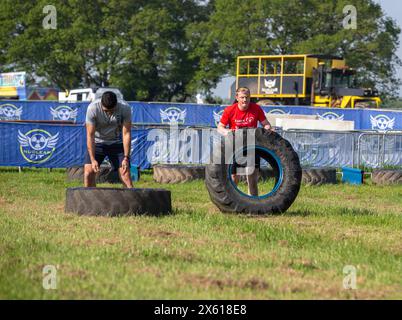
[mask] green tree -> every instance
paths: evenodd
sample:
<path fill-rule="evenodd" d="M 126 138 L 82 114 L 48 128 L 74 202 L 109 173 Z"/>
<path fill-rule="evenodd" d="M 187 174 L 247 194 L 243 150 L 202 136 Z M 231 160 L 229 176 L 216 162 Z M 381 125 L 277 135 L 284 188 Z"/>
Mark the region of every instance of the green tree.
<path fill-rule="evenodd" d="M 132 87 L 137 89 L 136 98 L 143 100 L 151 100 L 184 101 L 197 92 L 197 88 L 190 85 L 197 67 L 197 61 L 191 54 L 193 48 L 186 37 L 186 29 L 193 23 L 208 19 L 208 7 L 195 1 L 164 0 L 158 1 L 150 1 L 141 11 L 131 17 L 126 45 L 127 49 L 123 56 L 123 63 L 113 77 L 122 88 L 127 82 Z"/>
<path fill-rule="evenodd" d="M 396 74 L 397 67 L 401 65 L 401 61 L 396 55 L 400 30 L 395 21 L 385 15 L 379 5 L 370 0 L 290 0 L 286 1 L 278 0 L 252 0 L 248 1 L 232 0 L 216 0 L 214 11 L 211 15 L 209 21 L 192 28 L 202 30 L 197 38 L 199 49 L 197 53 L 200 59 L 200 67 L 196 74 L 197 80 L 207 88 L 218 81 L 223 74 L 235 75 L 235 61 L 237 55 L 260 54 L 302 54 L 307 53 L 341 55 L 346 58 L 348 65 L 358 70 L 361 83 L 366 86 L 376 86 L 382 93 L 395 94 L 400 82 Z M 353 4 L 357 11 L 357 29 L 345 29 L 342 23 L 346 16 L 343 12 L 344 6 Z"/>
<path fill-rule="evenodd" d="M 23 0 L 1 0 L 0 25 L 2 31 L 0 57 L 4 71 L 15 70 L 25 70 L 34 78 L 44 78 L 52 85 L 56 85 L 64 90 L 82 86 L 117 86 L 121 88 L 128 99 L 149 100 L 183 100 L 194 92 L 187 85 L 192 78 L 195 71 L 189 52 L 191 48 L 187 45 L 185 29 L 188 24 L 202 20 L 207 20 L 205 5 L 197 1 L 175 0 L 132 1 L 128 0 L 112 0 L 108 1 L 96 0 L 83 1 L 73 0 L 54 0 L 53 4 L 57 10 L 57 26 L 56 30 L 43 28 L 42 23 L 45 16 L 42 10 L 48 1 L 27 2 Z"/>
<path fill-rule="evenodd" d="M 151 100 L 183 101 L 201 91 L 207 96 L 223 75 L 234 75 L 236 56 L 246 54 L 279 54 L 314 53 L 343 55 L 350 66 L 358 70 L 361 82 L 367 86 L 376 86 L 383 93 L 395 93 L 399 83 L 395 69 L 402 64 L 396 54 L 400 29 L 393 20 L 385 16 L 379 5 L 370 0 L 287 0 L 213 0 L 209 1 L 191 0 L 90 0 L 86 1 L 70 0 L 57 0 L 51 1 L 57 10 L 57 29 L 46 29 L 41 25 L 45 15 L 42 10 L 49 1 L 0 0 L 0 59 L 1 71 L 27 71 L 32 78 L 66 89 L 82 86 L 116 86 L 121 88 L 128 99 Z M 343 29 L 342 22 L 345 17 L 343 7 L 352 3 L 357 8 L 357 29 Z"/>

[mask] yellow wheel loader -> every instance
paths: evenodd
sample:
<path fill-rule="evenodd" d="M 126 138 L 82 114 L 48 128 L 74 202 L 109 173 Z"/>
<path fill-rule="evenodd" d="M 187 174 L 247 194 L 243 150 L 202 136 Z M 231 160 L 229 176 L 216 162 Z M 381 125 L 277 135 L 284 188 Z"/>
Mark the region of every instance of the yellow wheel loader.
<path fill-rule="evenodd" d="M 342 57 L 323 55 L 306 54 L 304 55 L 272 55 L 250 56 L 238 56 L 237 61 L 236 81 L 232 86 L 232 98 L 234 98 L 235 88 L 244 86 L 250 88 L 252 99 L 260 104 L 309 105 L 321 107 L 358 108 L 378 108 L 381 102 L 376 89 L 357 87 L 355 77 L 356 71 L 346 66 L 345 61 Z"/>

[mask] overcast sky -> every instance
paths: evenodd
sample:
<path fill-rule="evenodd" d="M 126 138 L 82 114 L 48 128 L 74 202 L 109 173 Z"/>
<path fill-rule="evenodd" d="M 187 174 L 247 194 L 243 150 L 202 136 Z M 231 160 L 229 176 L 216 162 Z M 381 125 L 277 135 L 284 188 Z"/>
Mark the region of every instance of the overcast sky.
<path fill-rule="evenodd" d="M 394 19 L 399 26 L 402 27 L 402 1 L 398 0 L 373 0 L 380 4 L 383 9 L 384 13 L 388 16 Z M 229 78 L 225 78 L 220 82 L 215 90 L 213 90 L 213 94 L 227 100 L 229 93 L 229 89 L 234 80 L 234 76 Z M 402 59 L 402 32 L 399 37 L 400 44 L 397 53 L 398 57 Z M 398 73 L 398 77 L 402 78 L 402 69 L 400 69 Z M 401 86 L 399 95 L 402 97 L 402 86 Z M 358 22 L 358 11 L 357 13 L 357 24 Z M 352 5 L 354 0 L 351 0 Z"/>

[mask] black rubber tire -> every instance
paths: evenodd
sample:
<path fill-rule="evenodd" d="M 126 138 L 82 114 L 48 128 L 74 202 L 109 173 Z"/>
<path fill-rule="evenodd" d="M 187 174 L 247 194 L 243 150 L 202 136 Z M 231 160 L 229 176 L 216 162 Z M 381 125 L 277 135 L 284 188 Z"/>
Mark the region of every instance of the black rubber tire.
<path fill-rule="evenodd" d="M 226 138 L 220 141 L 220 156 L 214 154 L 214 162 L 206 167 L 206 186 L 212 202 L 223 212 L 236 213 L 269 214 L 277 214 L 285 212 L 295 200 L 300 189 L 302 171 L 297 153 L 293 149 L 290 143 L 275 132 L 270 132 L 261 128 L 253 129 L 241 130 L 244 137 L 246 132 L 255 134 L 255 145 L 268 149 L 278 157 L 281 163 L 283 175 L 281 184 L 278 189 L 269 196 L 264 198 L 254 198 L 243 195 L 236 189 L 232 183 L 228 173 L 229 164 L 225 164 L 224 158 L 225 152 L 225 140 L 228 140 L 229 147 L 228 154 L 233 155 L 233 152 L 229 149 L 233 149 L 234 134 L 230 133 Z M 243 140 L 243 146 L 247 146 L 247 142 Z"/>
<path fill-rule="evenodd" d="M 116 184 L 121 183 L 121 181 L 119 175 L 118 170 L 113 170 L 112 167 L 108 166 L 100 166 L 100 171 L 97 173 L 96 178 L 96 183 L 109 183 Z M 73 167 L 67 168 L 66 172 L 67 174 L 67 181 L 71 181 L 78 180 L 82 182 L 84 181 L 84 167 L 82 166 L 80 167 Z"/>
<path fill-rule="evenodd" d="M 70 167 L 66 169 L 67 181 L 82 180 L 83 182 L 84 169 L 83 165 L 79 167 Z"/>
<path fill-rule="evenodd" d="M 270 99 L 262 99 L 257 102 L 260 106 L 266 106 L 270 105 L 272 106 L 277 104 L 272 100 Z"/>
<path fill-rule="evenodd" d="M 375 184 L 381 185 L 394 184 L 402 184 L 402 170 L 393 170 L 377 169 L 372 171 L 372 182 Z"/>
<path fill-rule="evenodd" d="M 181 183 L 191 181 L 197 179 L 205 179 L 205 166 L 201 165 L 170 165 L 168 164 L 164 165 L 153 165 L 153 178 L 156 182 L 161 183 Z"/>
<path fill-rule="evenodd" d="M 132 215 L 142 214 L 157 215 L 169 214 L 172 210 L 171 203 L 171 195 L 170 191 L 159 189 L 145 189 L 123 188 L 68 188 L 66 192 L 66 197 L 65 212 L 70 212 L 82 215 L 97 216 L 109 216 Z"/>
<path fill-rule="evenodd" d="M 101 165 L 99 173 L 97 173 L 96 178 L 96 183 L 109 183 L 116 184 L 121 183 L 118 170 L 114 170 L 110 167 L 102 167 Z"/>
<path fill-rule="evenodd" d="M 302 170 L 302 184 L 311 185 L 333 184 L 336 184 L 337 181 L 336 176 L 336 169 L 332 168 L 306 168 Z"/>

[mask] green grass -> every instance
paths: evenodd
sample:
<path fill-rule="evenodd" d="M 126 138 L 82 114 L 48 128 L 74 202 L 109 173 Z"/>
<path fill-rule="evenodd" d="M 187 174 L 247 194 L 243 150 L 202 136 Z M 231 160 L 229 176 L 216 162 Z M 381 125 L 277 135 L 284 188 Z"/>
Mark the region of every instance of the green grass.
<path fill-rule="evenodd" d="M 402 299 L 402 186 L 375 186 L 370 183 L 360 186 L 338 184 L 318 187 L 303 186 L 296 201 L 285 214 L 276 216 L 262 216 L 222 214 L 210 201 L 203 181 L 161 186 L 172 191 L 173 214 L 162 217 L 138 216 L 113 218 L 99 217 L 85 217 L 64 213 L 65 188 L 80 186 L 79 182 L 65 182 L 65 170 L 26 170 L 20 173 L 12 169 L 0 169 L 0 299 L 323 299 Z M 57 269 L 57 290 L 45 290 L 42 285 L 43 277 L 42 269 L 46 265 L 54 265 Z M 343 269 L 347 264 L 357 267 L 357 290 L 343 289 Z M 162 187 L 153 181 L 151 174 L 144 174 L 136 187 Z"/>

